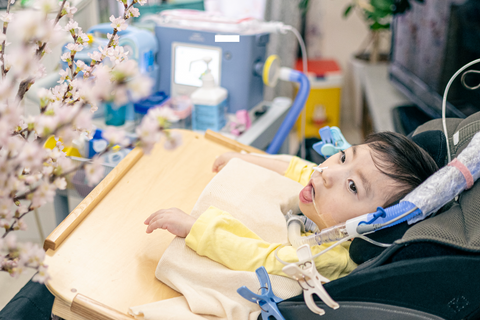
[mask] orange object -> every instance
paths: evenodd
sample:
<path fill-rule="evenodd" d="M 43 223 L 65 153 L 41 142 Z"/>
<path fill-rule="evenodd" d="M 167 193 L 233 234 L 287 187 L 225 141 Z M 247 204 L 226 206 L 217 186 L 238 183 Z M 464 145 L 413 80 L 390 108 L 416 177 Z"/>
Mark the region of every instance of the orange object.
<path fill-rule="evenodd" d="M 333 75 L 341 75 L 341 70 L 336 61 L 332 59 L 322 59 L 320 60 L 307 60 L 308 73 L 314 73 L 317 78 L 326 77 Z M 303 63 L 302 59 L 298 59 L 296 63 L 295 69 L 303 72 Z"/>

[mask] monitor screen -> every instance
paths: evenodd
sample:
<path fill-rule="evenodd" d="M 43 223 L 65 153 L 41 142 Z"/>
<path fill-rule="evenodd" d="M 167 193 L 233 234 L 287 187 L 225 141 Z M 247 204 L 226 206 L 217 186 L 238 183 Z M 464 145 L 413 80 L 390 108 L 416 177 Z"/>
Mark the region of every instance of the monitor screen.
<path fill-rule="evenodd" d="M 209 65 L 212 74 L 215 80 L 216 84 L 221 85 L 220 80 L 220 67 L 222 52 L 221 48 L 217 47 L 199 46 L 182 43 L 172 43 L 173 55 L 173 84 L 197 87 L 202 86 L 201 75 L 206 71 L 206 63 L 201 59 L 205 57 L 209 57 L 212 59 Z"/>
<path fill-rule="evenodd" d="M 426 0 L 422 3 L 411 1 L 411 9 L 403 14 L 395 16 L 392 26 L 392 57 L 390 67 L 390 77 L 393 83 L 419 107 L 432 117 L 441 117 L 442 99 L 446 85 L 455 72 L 467 63 L 480 57 L 480 1 L 474 0 Z M 464 117 L 480 110 L 480 90 L 469 90 L 462 85 L 459 76 L 452 85 L 448 94 L 447 116 L 454 117 Z M 473 85 L 478 83 L 479 78 L 474 75 L 467 80 Z M 480 70 L 480 64 L 469 68 Z"/>

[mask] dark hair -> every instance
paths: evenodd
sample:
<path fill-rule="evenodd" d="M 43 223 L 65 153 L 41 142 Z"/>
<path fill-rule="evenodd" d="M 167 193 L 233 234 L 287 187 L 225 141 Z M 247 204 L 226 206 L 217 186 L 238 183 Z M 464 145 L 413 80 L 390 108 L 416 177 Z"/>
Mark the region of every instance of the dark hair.
<path fill-rule="evenodd" d="M 384 206 L 386 207 L 395 203 L 400 200 L 424 181 L 431 175 L 438 170 L 438 166 L 430 155 L 423 149 L 403 135 L 393 132 L 381 132 L 372 134 L 366 137 L 365 143 L 371 148 L 372 158 L 376 167 L 384 174 L 393 179 L 399 183 L 399 187 L 395 189 L 395 194 L 390 195 Z"/>

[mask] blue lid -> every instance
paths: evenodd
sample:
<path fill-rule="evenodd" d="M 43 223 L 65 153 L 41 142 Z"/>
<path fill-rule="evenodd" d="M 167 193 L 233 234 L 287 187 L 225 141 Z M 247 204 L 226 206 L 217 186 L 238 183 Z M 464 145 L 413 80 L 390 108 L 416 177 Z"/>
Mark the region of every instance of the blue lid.
<path fill-rule="evenodd" d="M 134 103 L 134 109 L 136 113 L 143 114 L 143 115 L 147 114 L 148 110 L 153 107 L 157 106 L 166 100 L 169 97 L 163 91 L 159 91 L 149 96 L 148 97 Z"/>
<path fill-rule="evenodd" d="M 93 139 L 103 139 L 102 134 L 102 130 L 98 129 L 97 128 L 93 136 Z"/>

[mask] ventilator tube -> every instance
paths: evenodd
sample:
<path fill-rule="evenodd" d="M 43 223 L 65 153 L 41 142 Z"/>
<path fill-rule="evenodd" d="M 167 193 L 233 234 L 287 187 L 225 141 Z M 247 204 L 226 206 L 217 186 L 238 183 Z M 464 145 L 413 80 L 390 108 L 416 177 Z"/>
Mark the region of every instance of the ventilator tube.
<path fill-rule="evenodd" d="M 473 184 L 480 176 L 480 131 L 474 135 L 474 136 L 466 148 L 452 161 L 429 178 L 413 191 L 406 196 L 402 201 L 409 201 L 415 204 L 424 213 L 409 219 L 409 225 L 426 218 L 429 215 L 435 212 L 466 189 L 468 180 Z M 464 173 L 462 173 L 462 166 L 464 166 Z"/>
<path fill-rule="evenodd" d="M 472 139 L 467 147 L 451 162 L 430 177 L 401 200 L 399 204 L 384 209 L 379 207 L 375 213 L 371 213 L 354 218 L 332 227 L 324 229 L 310 236 L 297 238 L 289 229 L 289 240 L 291 232 L 296 247 L 306 243 L 313 245 L 319 245 L 326 242 L 338 241 L 345 238 L 352 238 L 356 236 L 389 227 L 407 220 L 410 225 L 424 219 L 438 210 L 474 183 L 480 176 L 480 131 Z"/>
<path fill-rule="evenodd" d="M 287 81 L 298 82 L 300 85 L 298 92 L 292 106 L 287 115 L 266 151 L 268 154 L 276 154 L 290 132 L 290 131 L 304 107 L 310 91 L 310 83 L 306 75 L 299 71 L 283 67 L 280 70 L 280 79 Z"/>

